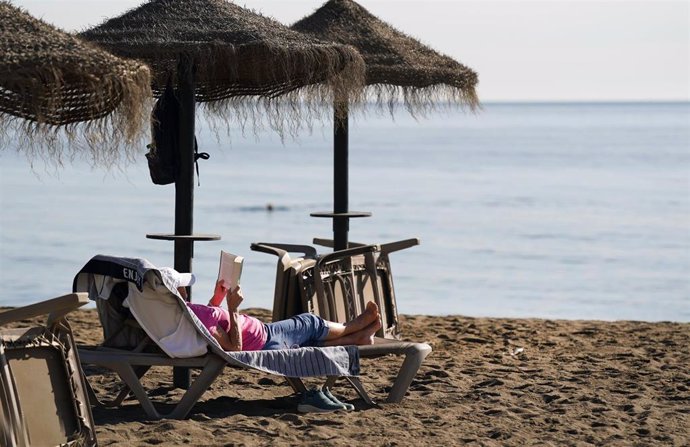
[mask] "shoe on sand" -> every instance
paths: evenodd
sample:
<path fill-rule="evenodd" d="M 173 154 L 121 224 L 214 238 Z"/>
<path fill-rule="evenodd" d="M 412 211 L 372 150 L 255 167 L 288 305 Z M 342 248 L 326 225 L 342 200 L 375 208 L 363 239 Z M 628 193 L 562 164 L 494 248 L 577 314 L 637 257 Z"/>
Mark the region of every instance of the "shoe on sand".
<path fill-rule="evenodd" d="M 315 389 L 311 390 L 308 390 L 302 394 L 302 397 L 297 408 L 298 412 L 303 413 L 322 413 L 335 411 L 344 409 L 344 405 L 337 404 L 332 401 L 319 389 Z"/>
<path fill-rule="evenodd" d="M 354 410 L 354 405 L 347 403 L 343 402 L 338 399 L 332 394 L 328 388 L 324 387 L 321 391 L 322 391 L 324 395 L 334 403 L 341 406 L 343 409 L 349 411 Z"/>

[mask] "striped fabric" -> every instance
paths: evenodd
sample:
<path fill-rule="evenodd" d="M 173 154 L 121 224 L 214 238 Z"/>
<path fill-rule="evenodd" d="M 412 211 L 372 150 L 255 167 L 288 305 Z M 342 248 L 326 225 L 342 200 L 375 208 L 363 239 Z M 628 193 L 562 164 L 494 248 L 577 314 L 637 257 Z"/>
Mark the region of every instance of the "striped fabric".
<path fill-rule="evenodd" d="M 308 347 L 295 349 L 255 351 L 230 352 L 226 353 L 243 364 L 250 365 L 254 368 L 271 373 L 278 373 L 290 377 L 333 376 L 359 375 L 359 351 L 354 345 L 346 347 L 334 347 L 338 349 L 328 347 L 322 348 Z M 342 355 L 342 349 L 347 353 L 347 357 Z"/>

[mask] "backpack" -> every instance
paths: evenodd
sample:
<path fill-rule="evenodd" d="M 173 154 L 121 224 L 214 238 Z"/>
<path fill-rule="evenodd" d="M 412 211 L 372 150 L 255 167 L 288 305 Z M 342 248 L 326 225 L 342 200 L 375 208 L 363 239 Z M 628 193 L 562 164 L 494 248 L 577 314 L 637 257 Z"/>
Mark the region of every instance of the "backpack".
<path fill-rule="evenodd" d="M 152 114 L 152 143 L 146 146 L 149 150 L 146 154 L 151 179 L 154 184 L 163 185 L 175 183 L 178 175 L 180 162 L 178 134 L 179 116 L 179 102 L 171 85 L 168 84 L 162 95 L 155 104 Z M 204 152 L 199 153 L 195 136 L 194 143 L 194 159 L 197 177 L 199 177 L 198 158 L 206 160 L 210 158 L 209 154 Z"/>
<path fill-rule="evenodd" d="M 152 114 L 152 143 L 146 146 L 150 150 L 146 153 L 151 179 L 154 184 L 163 185 L 174 183 L 178 175 L 179 161 L 178 124 L 179 123 L 179 102 L 171 85 L 168 84 L 163 93 L 154 106 Z"/>

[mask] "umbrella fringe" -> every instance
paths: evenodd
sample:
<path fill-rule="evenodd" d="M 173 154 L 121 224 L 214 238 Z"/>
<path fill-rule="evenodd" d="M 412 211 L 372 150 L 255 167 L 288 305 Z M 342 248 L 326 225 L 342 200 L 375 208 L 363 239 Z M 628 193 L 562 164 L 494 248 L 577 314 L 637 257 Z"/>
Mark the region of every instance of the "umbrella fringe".
<path fill-rule="evenodd" d="M 404 86 L 385 84 L 374 84 L 368 86 L 364 89 L 363 100 L 351 105 L 351 115 L 365 115 L 369 112 L 381 113 L 386 112 L 393 116 L 401 108 L 405 110 L 414 118 L 423 118 L 432 113 L 459 110 L 468 110 L 473 113 L 478 111 L 482 108 L 474 88 L 461 89 L 451 86 L 440 84 L 431 85 L 426 87 Z"/>
<path fill-rule="evenodd" d="M 78 157 L 86 158 L 93 165 L 111 166 L 122 159 L 131 159 L 134 145 L 148 128 L 151 92 L 151 78 L 149 68 L 136 61 L 121 59 L 37 19 L 6 1 L 0 1 L 0 38 L 3 56 L 0 63 L 0 149 L 13 148 L 26 154 L 29 160 L 42 159 L 47 163 L 59 166 Z"/>
<path fill-rule="evenodd" d="M 25 153 L 32 166 L 36 160 L 41 160 L 47 165 L 62 166 L 77 159 L 86 160 L 92 167 L 111 167 L 132 162 L 145 146 L 143 137 L 149 133 L 150 113 L 153 102 L 148 68 L 142 65 L 134 72 L 124 73 L 120 76 L 110 75 L 99 79 L 94 77 L 81 80 L 79 92 L 69 88 L 74 82 L 65 80 L 66 75 L 53 68 L 28 75 L 24 78 L 42 80 L 41 85 L 32 85 L 9 89 L 4 86 L 0 90 L 3 100 L 11 97 L 18 106 L 13 110 L 0 109 L 0 126 L 4 129 L 0 136 L 0 147 L 13 149 Z M 84 91 L 92 92 L 87 106 L 79 102 L 85 95 Z"/>

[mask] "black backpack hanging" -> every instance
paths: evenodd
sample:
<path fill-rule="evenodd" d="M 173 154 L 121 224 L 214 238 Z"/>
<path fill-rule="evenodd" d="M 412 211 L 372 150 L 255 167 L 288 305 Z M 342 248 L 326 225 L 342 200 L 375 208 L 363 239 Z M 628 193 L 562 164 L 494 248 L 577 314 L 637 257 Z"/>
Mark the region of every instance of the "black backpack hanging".
<path fill-rule="evenodd" d="M 163 94 L 155 104 L 152 114 L 152 143 L 146 146 L 149 150 L 146 154 L 151 178 L 154 184 L 163 185 L 175 183 L 178 175 L 180 162 L 178 125 L 179 121 L 179 102 L 171 85 L 168 84 Z M 199 177 L 198 159 L 209 160 L 209 154 L 204 152 L 199 153 L 195 136 L 194 145 L 194 160 L 196 167 L 197 177 Z"/>
<path fill-rule="evenodd" d="M 177 178 L 180 160 L 178 135 L 179 111 L 179 102 L 171 85 L 168 84 L 162 95 L 155 104 L 152 114 L 152 143 L 147 146 L 149 150 L 146 154 L 151 178 L 154 184 L 163 185 L 174 183 Z"/>

